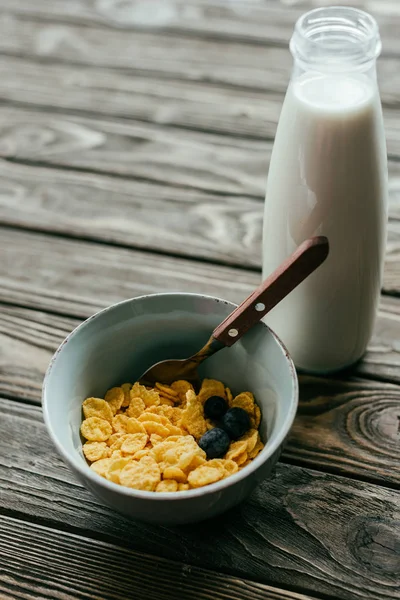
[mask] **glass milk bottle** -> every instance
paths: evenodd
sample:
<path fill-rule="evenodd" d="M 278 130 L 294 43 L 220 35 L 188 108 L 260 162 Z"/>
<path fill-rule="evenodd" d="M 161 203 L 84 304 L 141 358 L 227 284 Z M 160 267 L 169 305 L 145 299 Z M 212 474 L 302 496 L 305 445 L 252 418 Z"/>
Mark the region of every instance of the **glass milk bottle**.
<path fill-rule="evenodd" d="M 386 238 L 387 208 L 387 157 L 381 106 L 376 76 L 376 61 L 381 49 L 378 27 L 374 19 L 364 11 L 343 7 L 311 10 L 296 23 L 290 46 L 294 61 L 293 72 L 281 113 L 271 160 L 266 191 L 263 242 L 263 277 L 268 276 L 306 237 L 326 235 L 330 243 L 330 255 L 324 264 L 271 312 L 265 320 L 284 342 L 300 370 L 317 373 L 333 372 L 355 363 L 364 353 L 372 333 L 380 293 Z"/>

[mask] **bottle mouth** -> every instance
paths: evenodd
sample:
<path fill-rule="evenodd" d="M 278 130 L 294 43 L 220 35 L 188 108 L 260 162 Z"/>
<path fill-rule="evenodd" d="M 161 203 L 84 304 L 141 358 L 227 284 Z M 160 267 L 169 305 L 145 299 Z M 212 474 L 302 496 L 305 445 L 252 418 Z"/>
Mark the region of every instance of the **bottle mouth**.
<path fill-rule="evenodd" d="M 361 10 L 343 6 L 335 6 L 324 8 L 317 8 L 306 13 L 297 21 L 290 44 L 290 50 L 296 59 L 316 67 L 321 66 L 335 70 L 352 65 L 356 68 L 367 68 L 379 55 L 381 51 L 381 42 L 377 23 L 372 16 Z"/>

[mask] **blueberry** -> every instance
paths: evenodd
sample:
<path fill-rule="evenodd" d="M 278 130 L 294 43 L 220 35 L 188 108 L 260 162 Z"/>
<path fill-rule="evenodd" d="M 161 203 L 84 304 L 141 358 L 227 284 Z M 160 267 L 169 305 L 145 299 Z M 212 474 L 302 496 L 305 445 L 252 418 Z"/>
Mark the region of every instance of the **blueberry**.
<path fill-rule="evenodd" d="M 218 458 L 223 456 L 227 451 L 230 444 L 230 440 L 228 434 L 223 430 L 219 428 L 213 428 L 205 433 L 200 439 L 198 443 L 201 448 L 205 451 L 208 459 Z"/>
<path fill-rule="evenodd" d="M 212 396 L 205 401 L 204 408 L 204 412 L 205 416 L 211 419 L 216 420 L 220 419 L 226 412 L 228 407 L 225 399 L 219 396 Z"/>
<path fill-rule="evenodd" d="M 233 407 L 226 412 L 221 421 L 221 426 L 226 432 L 230 438 L 234 440 L 239 438 L 250 429 L 250 421 L 249 416 L 247 412 L 241 408 L 237 407 Z"/>

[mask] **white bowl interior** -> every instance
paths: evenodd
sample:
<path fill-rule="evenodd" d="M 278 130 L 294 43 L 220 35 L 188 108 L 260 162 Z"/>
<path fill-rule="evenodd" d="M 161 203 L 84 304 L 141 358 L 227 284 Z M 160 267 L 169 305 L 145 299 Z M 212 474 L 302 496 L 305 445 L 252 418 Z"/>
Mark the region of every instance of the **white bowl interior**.
<path fill-rule="evenodd" d="M 44 400 L 47 423 L 62 452 L 81 469 L 84 461 L 79 433 L 82 401 L 89 396 L 103 397 L 108 388 L 128 381 L 133 382 L 153 363 L 166 358 L 184 358 L 196 352 L 208 339 L 212 331 L 234 308 L 232 304 L 215 298 L 186 294 L 161 294 L 128 300 L 103 311 L 92 317 L 74 331 L 59 349 L 46 377 L 44 392 Z M 287 432 L 293 418 L 297 400 L 297 382 L 292 363 L 275 335 L 261 322 L 229 349 L 225 349 L 209 359 L 201 367 L 201 376 L 222 380 L 235 394 L 247 390 L 253 392 L 262 411 L 261 437 L 268 443 L 263 452 L 268 452 L 269 447 L 277 447 L 282 441 L 282 431 Z"/>

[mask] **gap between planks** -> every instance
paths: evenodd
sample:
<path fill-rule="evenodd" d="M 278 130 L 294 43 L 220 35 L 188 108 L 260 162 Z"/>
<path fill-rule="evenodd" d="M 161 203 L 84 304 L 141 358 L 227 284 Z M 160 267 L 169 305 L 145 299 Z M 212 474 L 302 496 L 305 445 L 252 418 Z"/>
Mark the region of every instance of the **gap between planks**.
<path fill-rule="evenodd" d="M 321 600 L 321 596 L 311 596 L 274 588 L 268 585 L 233 577 L 181 563 L 137 552 L 111 543 L 61 530 L 57 528 L 38 524 L 26 519 L 22 520 L 0 514 L 0 553 L 2 557 L 0 580 L 0 594 L 10 593 L 1 597 L 12 600 L 30 598 L 32 592 L 50 600 L 76 600 L 90 597 L 103 600 L 126 600 L 140 594 L 141 600 L 169 600 L 173 598 L 207 600 L 267 600 Z"/>
<path fill-rule="evenodd" d="M 399 598 L 396 544 L 400 533 L 397 511 L 398 494 L 386 488 L 278 463 L 275 476 L 261 484 L 246 503 L 220 517 L 201 524 L 173 528 L 148 525 L 121 517 L 100 504 L 78 482 L 56 454 L 44 427 L 39 409 L 0 400 L 3 414 L 0 424 L 0 484 L 2 488 L 0 507 L 5 512 L 13 511 L 30 519 L 36 518 L 78 530 L 134 549 L 230 574 L 297 591 L 347 600 L 359 600 L 361 592 L 363 600 L 382 598 Z M 24 436 L 17 435 L 23 429 Z"/>

